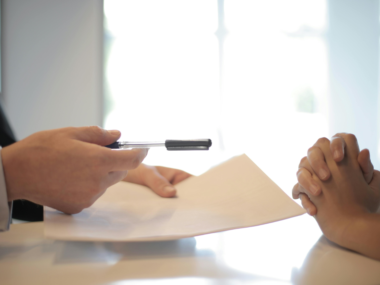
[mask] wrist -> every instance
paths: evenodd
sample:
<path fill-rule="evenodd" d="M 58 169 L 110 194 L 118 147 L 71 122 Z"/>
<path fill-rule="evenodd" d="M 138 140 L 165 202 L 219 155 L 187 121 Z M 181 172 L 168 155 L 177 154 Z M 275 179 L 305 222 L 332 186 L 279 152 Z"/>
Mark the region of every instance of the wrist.
<path fill-rule="evenodd" d="M 370 220 L 374 214 L 369 213 L 365 212 L 354 217 L 350 218 L 350 222 L 346 226 L 339 239 L 336 243 L 342 246 L 356 251 L 360 251 L 361 246 L 365 243 L 368 238 L 368 234 L 371 230 L 371 225 Z"/>
<path fill-rule="evenodd" d="M 12 160 L 11 155 L 12 157 L 12 146 L 9 146 L 2 149 L 1 150 L 1 156 L 3 171 L 6 188 L 8 200 L 8 202 L 19 199 L 23 198 L 21 194 L 17 192 L 17 187 L 15 187 L 13 182 L 15 177 L 14 177 L 16 173 L 15 174 L 13 170 Z"/>

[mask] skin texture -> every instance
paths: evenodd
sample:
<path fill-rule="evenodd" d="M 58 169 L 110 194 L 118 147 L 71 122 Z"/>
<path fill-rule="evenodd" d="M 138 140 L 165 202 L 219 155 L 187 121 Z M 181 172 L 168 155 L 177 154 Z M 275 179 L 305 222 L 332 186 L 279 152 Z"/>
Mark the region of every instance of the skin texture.
<path fill-rule="evenodd" d="M 300 198 L 303 206 L 312 217 L 317 213 L 317 209 L 313 203 L 311 202 L 309 197 L 315 196 L 315 197 L 321 194 L 321 188 L 312 178 L 310 169 L 312 169 L 321 180 L 325 181 L 329 179 L 331 175 L 330 169 L 327 166 L 324 154 L 320 148 L 318 141 L 326 139 L 321 137 L 308 151 L 307 156 L 302 159 L 297 174 L 298 183 L 293 187 L 293 198 L 296 199 Z M 338 133 L 332 137 L 330 144 L 330 152 L 335 162 L 339 162 L 344 159 L 346 151 L 346 140 L 350 140 L 353 135 L 345 133 Z M 370 158 L 369 151 L 365 149 L 359 153 L 358 162 L 362 170 L 365 180 L 369 183 L 372 179 L 374 170 Z M 309 164 L 309 168 L 304 167 L 304 161 L 307 160 Z M 300 194 L 306 194 L 301 196 Z"/>
<path fill-rule="evenodd" d="M 150 166 L 142 164 L 134 170 L 128 172 L 127 176 L 123 179 L 124 181 L 138 184 L 143 185 L 148 187 L 159 196 L 167 198 L 176 196 L 176 190 L 174 185 L 192 176 L 190 174 L 180 170 L 176 169 L 159 166 Z"/>
<path fill-rule="evenodd" d="M 308 170 L 313 181 L 320 186 L 321 192 L 316 196 L 309 196 L 309 201 L 316 207 L 317 211 L 315 217 L 325 236 L 332 241 L 342 246 L 358 252 L 375 259 L 380 260 L 380 215 L 375 213 L 380 204 L 380 172 L 372 169 L 372 177 L 368 183 L 368 173 L 361 166 L 363 162 L 368 161 L 369 157 L 368 150 L 360 152 L 355 136 L 348 135 L 344 137 L 345 145 L 344 158 L 337 162 L 334 157 L 334 152 L 331 151 L 331 144 L 329 140 L 325 138 L 319 139 L 315 145 L 321 150 L 330 173 L 329 178 L 322 180 L 313 169 L 308 159 L 302 159 L 300 167 Z M 302 199 L 306 194 L 300 194 Z"/>
<path fill-rule="evenodd" d="M 69 214 L 77 213 L 93 204 L 105 191 L 108 187 L 123 179 L 127 175 L 127 171 L 138 167 L 147 154 L 147 149 L 119 150 L 113 150 L 103 147 L 117 140 L 120 136 L 120 131 L 107 131 L 98 127 L 84 127 L 82 128 L 67 128 L 45 131 L 34 134 L 16 143 L 4 148 L 1 152 L 6 183 L 8 200 L 25 199 L 43 205 L 49 206 Z"/>

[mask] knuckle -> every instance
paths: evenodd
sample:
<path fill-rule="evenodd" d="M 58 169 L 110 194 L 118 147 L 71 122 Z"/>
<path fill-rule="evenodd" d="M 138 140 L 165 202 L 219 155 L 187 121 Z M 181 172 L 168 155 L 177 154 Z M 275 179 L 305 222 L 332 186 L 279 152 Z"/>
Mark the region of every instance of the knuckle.
<path fill-rule="evenodd" d="M 308 162 L 307 157 L 306 155 L 305 157 L 304 157 L 300 160 L 299 167 L 300 168 L 304 167 L 302 166 L 304 165 Z"/>
<path fill-rule="evenodd" d="M 38 133 L 42 133 L 45 132 L 45 135 L 50 135 L 51 137 L 53 136 L 61 138 L 63 137 L 72 136 L 76 134 L 78 128 L 76 127 L 64 127 L 66 128 L 57 129 L 58 132 L 57 133 L 53 132 L 55 133 L 51 132 L 56 130 L 52 130 L 40 132 Z M 37 134 L 36 132 L 35 134 Z"/>
<path fill-rule="evenodd" d="M 297 174 L 297 180 L 300 186 L 299 189 L 304 187 L 301 186 L 304 185 L 306 182 L 308 178 L 307 174 L 305 173 L 304 169 L 300 169 Z M 302 192 L 304 191 L 299 191 Z"/>
<path fill-rule="evenodd" d="M 104 131 L 103 129 L 98 126 L 92 126 L 90 127 L 89 127 L 91 131 L 92 132 L 96 135 L 100 135 L 99 136 L 103 135 Z"/>
<path fill-rule="evenodd" d="M 346 134 L 345 137 L 345 141 L 346 139 L 347 143 L 354 144 L 352 143 L 357 143 L 357 139 L 355 135 L 351 134 Z"/>
<path fill-rule="evenodd" d="M 304 168 L 300 168 L 297 173 L 297 179 L 299 183 L 301 189 L 302 187 L 303 189 L 302 185 L 306 185 L 305 184 L 310 178 L 310 176 L 308 174 L 308 170 Z"/>
<path fill-rule="evenodd" d="M 317 141 L 317 144 L 320 145 L 329 144 L 330 142 L 330 140 L 325 137 L 321 137 L 323 138 L 319 138 Z"/>
<path fill-rule="evenodd" d="M 344 135 L 345 137 L 346 133 L 337 133 L 331 137 L 336 138 L 343 138 Z"/>
<path fill-rule="evenodd" d="M 319 150 L 319 147 L 313 146 L 309 148 L 307 152 L 308 154 L 309 155 L 314 152 Z"/>

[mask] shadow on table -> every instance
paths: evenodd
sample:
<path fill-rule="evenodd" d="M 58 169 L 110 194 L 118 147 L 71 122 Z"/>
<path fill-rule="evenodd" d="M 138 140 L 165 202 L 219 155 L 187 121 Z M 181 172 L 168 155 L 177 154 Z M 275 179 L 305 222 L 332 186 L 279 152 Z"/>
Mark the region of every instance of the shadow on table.
<path fill-rule="evenodd" d="M 343 248 L 329 241 L 326 237 L 322 236 L 310 251 L 300 269 L 294 269 L 292 273 L 292 284 L 306 284 L 310 285 L 319 284 L 332 284 L 337 285 L 342 284 L 346 285 L 353 284 L 380 284 L 380 262 Z"/>
<path fill-rule="evenodd" d="M 89 262 L 110 262 L 124 260 L 146 259 L 165 258 L 175 258 L 195 256 L 209 256 L 214 254 L 214 252 L 210 250 L 196 250 L 196 242 L 195 238 L 188 238 L 184 239 L 167 241 L 143 242 L 61 242 L 57 241 L 56 244 L 59 249 L 56 253 L 54 263 L 57 264 Z"/>
<path fill-rule="evenodd" d="M 150 284 L 156 282 L 165 280 L 164 284 L 173 278 L 173 282 L 188 280 L 191 283 L 194 279 L 198 280 L 218 279 L 223 282 L 214 284 L 222 284 L 226 280 L 233 280 L 238 277 L 239 282 L 249 282 L 269 279 L 238 271 L 233 269 L 221 262 L 218 262 L 216 254 L 213 250 L 206 249 L 200 250 L 196 248 L 196 238 L 187 238 L 178 240 L 149 242 L 120 242 L 116 243 L 98 242 L 54 242 L 55 252 L 54 265 L 69 265 L 81 263 L 86 264 L 97 263 L 100 269 L 106 267 L 112 270 L 112 275 L 108 276 L 106 280 L 111 280 L 117 284 L 140 284 Z M 99 279 L 97 284 L 102 284 Z M 148 283 L 145 279 L 151 279 Z M 118 283 L 116 282 L 121 280 L 125 281 Z M 150 265 L 146 268 L 146 264 Z M 128 279 L 130 283 L 126 283 Z"/>

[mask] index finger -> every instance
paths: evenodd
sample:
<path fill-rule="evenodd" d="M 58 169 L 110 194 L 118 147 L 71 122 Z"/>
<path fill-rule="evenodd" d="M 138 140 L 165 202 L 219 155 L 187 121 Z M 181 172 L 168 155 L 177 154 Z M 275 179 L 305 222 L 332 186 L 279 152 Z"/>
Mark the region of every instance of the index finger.
<path fill-rule="evenodd" d="M 121 171 L 130 170 L 138 167 L 147 155 L 149 149 L 105 149 L 106 153 L 110 171 Z"/>

